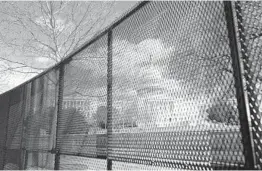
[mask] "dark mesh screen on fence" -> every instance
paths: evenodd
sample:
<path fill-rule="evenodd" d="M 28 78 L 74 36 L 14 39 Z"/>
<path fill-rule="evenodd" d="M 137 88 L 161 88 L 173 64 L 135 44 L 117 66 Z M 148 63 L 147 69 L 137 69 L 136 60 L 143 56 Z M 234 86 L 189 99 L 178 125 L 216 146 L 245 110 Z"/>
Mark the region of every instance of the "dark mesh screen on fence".
<path fill-rule="evenodd" d="M 262 136 L 261 117 L 262 105 L 261 101 L 262 89 L 262 50 L 262 24 L 261 20 L 262 12 L 261 8 L 262 6 L 262 2 L 236 2 L 235 6 L 238 24 L 239 35 L 239 39 L 241 51 L 241 56 L 243 60 L 244 72 L 246 86 L 245 90 L 248 95 L 248 102 L 250 109 L 250 115 L 252 127 L 254 148 L 256 160 L 255 165 L 257 169 L 262 169 L 262 154 L 261 152 L 262 148 L 262 144 L 261 140 Z"/>
<path fill-rule="evenodd" d="M 22 134 L 23 114 L 23 104 L 24 106 L 23 99 L 24 91 L 23 87 L 21 88 L 19 88 L 14 91 L 11 92 L 10 95 L 9 109 L 7 133 L 7 141 L 6 143 L 7 149 L 20 149 L 21 143 Z"/>
<path fill-rule="evenodd" d="M 21 168 L 22 162 L 21 158 L 22 154 L 21 155 L 22 151 L 23 150 L 17 149 L 15 149 L 9 150 L 9 148 L 6 152 L 5 157 L 5 164 L 3 170 L 19 170 Z"/>
<path fill-rule="evenodd" d="M 21 157 L 22 149 L 21 151 L 22 134 L 23 114 L 23 110 L 24 100 L 23 102 L 24 94 L 24 87 L 18 87 L 17 89 L 13 90 L 9 93 L 10 97 L 8 107 L 9 105 L 8 114 L 8 118 L 7 122 L 8 126 L 6 127 L 7 131 L 5 146 L 6 149 L 3 155 L 4 155 L 4 165 L 3 169 L 15 170 L 21 168 Z"/>
<path fill-rule="evenodd" d="M 54 165 L 54 154 L 47 153 L 54 148 L 55 142 L 57 108 L 58 88 L 58 71 L 54 70 L 50 72 L 35 80 L 31 84 L 27 84 L 26 89 L 27 89 L 26 94 L 25 116 L 24 121 L 24 146 L 26 150 L 26 155 L 24 158 L 27 160 L 26 167 L 31 168 L 39 168 L 53 169 Z"/>
<path fill-rule="evenodd" d="M 6 130 L 8 122 L 7 121 L 9 106 L 9 94 L 4 94 L 0 96 L 0 138 L 0 169 L 3 169 L 4 161 L 4 155 L 5 149 L 4 151 L 6 144 L 6 134 L 7 136 Z"/>
<path fill-rule="evenodd" d="M 0 148 L 0 168 L 3 169 L 4 155 L 4 149 L 2 148 Z"/>
<path fill-rule="evenodd" d="M 31 96 L 27 96 L 27 102 L 30 103 L 30 107 L 27 105 L 27 111 L 25 119 L 26 144 L 25 145 L 27 150 L 35 150 L 46 151 L 50 150 L 54 147 L 55 129 L 56 123 L 57 99 L 58 93 L 58 71 L 53 71 L 33 81 L 31 85 Z"/>
<path fill-rule="evenodd" d="M 55 158 L 54 154 L 52 154 L 44 152 L 40 152 L 34 151 L 35 152 L 30 151 L 27 151 L 27 154 L 25 162 L 26 162 L 25 165 L 26 170 L 54 170 L 54 158 Z"/>
<path fill-rule="evenodd" d="M 155 1 L 141 3 L 124 17 L 76 51 L 59 64 L 28 82 L 5 93 L 0 96 L 0 169 L 25 169 L 100 170 L 147 170 L 188 169 L 192 170 L 233 169 L 262 169 L 262 145 L 261 106 L 262 59 L 261 55 L 262 37 L 262 2 L 223 2 L 167 1 L 159 2 Z"/>

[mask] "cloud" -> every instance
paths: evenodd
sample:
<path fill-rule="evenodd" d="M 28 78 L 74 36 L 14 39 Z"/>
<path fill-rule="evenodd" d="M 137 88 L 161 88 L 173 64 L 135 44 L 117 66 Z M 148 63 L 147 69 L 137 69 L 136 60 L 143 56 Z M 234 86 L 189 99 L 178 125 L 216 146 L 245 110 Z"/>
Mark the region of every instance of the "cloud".
<path fill-rule="evenodd" d="M 38 74 L 26 73 L 28 74 L 13 72 L 5 72 L 6 78 L 3 80 L 6 82 L 2 85 L 1 86 L 0 93 L 6 92 L 7 91 L 17 86 L 18 86 L 26 81 L 30 79 L 36 75 Z M 3 81 L 2 79 L 1 77 L 1 81 Z"/>
<path fill-rule="evenodd" d="M 49 59 L 45 57 L 39 57 L 35 58 L 35 62 L 36 61 L 43 63 L 46 63 L 50 62 L 50 59 Z"/>
<path fill-rule="evenodd" d="M 125 40 L 116 40 L 113 44 L 113 74 L 116 80 L 121 82 L 121 78 L 127 78 L 123 80 L 122 84 L 126 84 L 126 86 L 131 86 L 133 82 L 133 84 L 136 88 L 144 82 L 148 81 L 149 85 L 153 80 L 162 80 L 164 73 L 167 68 L 170 55 L 172 51 L 172 47 L 166 47 L 160 39 L 147 39 L 137 44 L 133 44 Z M 128 78 L 130 80 L 126 82 Z"/>
<path fill-rule="evenodd" d="M 36 71 L 38 71 L 27 67 L 19 68 L 21 65 L 13 63 L 6 63 L 2 61 L 0 61 L 0 76 L 1 86 L 0 93 L 2 93 L 11 89 L 23 83 L 34 76 L 38 74 L 36 73 L 30 73 Z M 18 67 L 17 68 L 17 69 L 14 68 Z M 13 69 L 10 69 L 11 68 Z"/>
<path fill-rule="evenodd" d="M 37 68 L 37 67 L 42 68 L 48 68 L 55 64 L 54 60 L 50 59 L 51 58 L 41 57 L 35 57 L 32 65 L 33 66 Z"/>
<path fill-rule="evenodd" d="M 124 92 L 128 95 L 136 95 L 133 93 L 141 88 L 139 87 L 145 87 L 145 84 L 152 85 L 156 81 L 163 82 L 163 76 L 166 69 L 169 56 L 172 51 L 172 47 L 166 47 L 160 39 L 147 39 L 137 44 L 125 40 L 115 39 L 113 42 L 113 73 L 114 89 L 120 92 L 119 96 Z M 79 85 L 75 84 L 71 86 L 72 88 L 85 93 L 86 94 L 92 94 L 95 92 L 101 92 L 97 94 L 103 94 L 106 92 L 107 78 L 107 47 L 105 43 L 103 46 L 98 47 L 95 44 L 96 49 L 91 47 L 84 50 L 76 56 L 74 61 L 70 63 L 68 73 L 72 79 L 69 84 L 76 82 L 80 82 Z M 99 91 L 94 90 L 99 88 Z M 163 66 L 163 60 L 165 64 Z"/>
<path fill-rule="evenodd" d="M 159 59 L 163 60 L 167 58 L 170 53 L 171 52 L 169 48 L 165 48 L 161 40 L 157 39 L 147 39 L 137 44 L 133 44 L 125 40 L 115 40 L 113 44 L 113 62 L 116 68 L 114 69 L 118 70 L 119 69 L 123 71 L 125 71 L 127 66 L 131 68 L 140 68 L 144 66 L 148 66 L 151 61 L 154 65 L 155 64 L 159 61 Z"/>

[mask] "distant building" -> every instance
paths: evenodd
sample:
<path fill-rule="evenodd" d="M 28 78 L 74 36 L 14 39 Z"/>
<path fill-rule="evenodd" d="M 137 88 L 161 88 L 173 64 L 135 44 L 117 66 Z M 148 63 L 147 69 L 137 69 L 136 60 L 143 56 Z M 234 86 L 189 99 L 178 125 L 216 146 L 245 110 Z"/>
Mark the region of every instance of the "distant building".
<path fill-rule="evenodd" d="M 177 80 L 173 79 L 164 78 L 158 68 L 152 65 L 142 68 L 135 85 L 134 90 L 136 91 L 136 95 L 132 99 L 126 100 L 122 93 L 123 98 L 113 102 L 115 108 L 117 108 L 119 112 L 116 117 L 113 114 L 113 119 L 118 120 L 124 120 L 121 122 L 133 122 L 134 119 L 137 126 L 146 128 L 163 127 L 170 127 L 178 125 L 196 125 L 200 118 L 201 111 L 202 106 L 206 105 L 204 101 L 192 98 L 192 95 L 187 94 L 186 88 Z"/>
<path fill-rule="evenodd" d="M 95 97 L 89 98 L 77 96 L 67 96 L 63 98 L 63 109 L 71 108 L 75 108 L 82 112 L 86 118 L 92 118 L 92 117 L 96 112 L 98 107 L 103 105 L 106 106 L 105 102 L 102 102 L 98 99 L 100 98 L 93 98 Z"/>
<path fill-rule="evenodd" d="M 193 100 L 187 100 L 183 98 L 178 98 L 174 99 L 168 98 L 149 98 L 141 100 L 140 104 L 141 103 L 143 104 L 143 108 L 140 112 L 138 121 L 138 125 L 145 126 L 150 126 L 149 120 L 151 122 L 151 126 L 158 127 L 170 127 L 179 125 L 184 126 L 188 125 L 192 125 L 192 126 L 197 124 L 200 114 L 200 108 L 201 104 Z M 146 115 L 148 116 L 142 116 L 144 115 L 142 114 Z"/>
<path fill-rule="evenodd" d="M 90 112 L 90 103 L 92 103 L 88 100 L 84 98 L 78 97 L 73 97 L 67 96 L 63 98 L 63 103 L 62 108 L 64 109 L 71 108 L 75 108 L 82 112 L 86 118 L 87 118 L 91 117 Z"/>

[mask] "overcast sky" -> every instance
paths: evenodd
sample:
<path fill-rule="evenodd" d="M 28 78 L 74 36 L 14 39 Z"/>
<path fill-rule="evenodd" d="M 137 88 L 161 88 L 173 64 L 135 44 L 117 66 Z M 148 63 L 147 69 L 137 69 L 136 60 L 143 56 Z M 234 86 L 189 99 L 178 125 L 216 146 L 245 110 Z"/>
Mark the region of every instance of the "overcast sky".
<path fill-rule="evenodd" d="M 27 74 L 22 73 L 12 72 L 13 73 L 7 72 L 2 72 L 5 71 L 7 67 L 8 69 L 8 64 L 12 66 L 14 66 L 14 64 L 9 63 L 4 63 L 0 60 L 0 75 L 1 81 L 0 86 L 1 86 L 0 90 L 0 94 L 24 82 L 29 79 L 33 76 L 37 74 L 33 73 L 25 73 Z M 39 56 L 29 56 L 31 55 L 26 56 L 22 53 L 20 51 L 16 51 L 15 53 L 8 48 L 4 46 L 1 46 L 1 50 L 0 55 L 5 58 L 9 60 L 11 60 L 19 62 L 24 62 L 40 68 L 52 65 L 54 63 L 47 59 Z M 120 17 L 131 8 L 139 2 L 136 1 L 116 1 L 112 9 L 112 14 L 108 15 L 105 23 L 103 27 L 96 28 L 96 30 L 94 30 L 92 34 L 94 34 L 98 32 L 108 25 L 109 25 L 118 18 Z M 27 6 L 27 2 L 12 2 L 19 4 L 19 7 L 23 7 L 28 8 Z M 33 69 L 25 68 L 24 67 L 23 71 L 27 71 L 27 70 L 31 71 Z M 10 29 L 9 33 L 11 37 L 12 36 L 13 36 L 11 29 Z M 99 14 L 99 10 L 102 12 L 103 9 L 96 9 Z M 6 9 L 0 9 L 0 10 L 4 11 Z M 20 35 L 24 34 L 20 31 Z M 4 17 L 0 17 L 1 20 Z M 31 9 L 30 7 L 29 10 Z M 32 12 L 33 14 L 33 9 Z"/>

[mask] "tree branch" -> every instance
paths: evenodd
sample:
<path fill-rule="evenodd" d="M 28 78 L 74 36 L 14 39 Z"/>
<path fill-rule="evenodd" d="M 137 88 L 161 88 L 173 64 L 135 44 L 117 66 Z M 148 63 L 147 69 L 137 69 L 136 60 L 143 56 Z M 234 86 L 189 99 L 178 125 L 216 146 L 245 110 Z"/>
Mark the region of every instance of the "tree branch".
<path fill-rule="evenodd" d="M 26 67 L 38 70 L 43 70 L 47 68 L 42 68 L 36 67 L 38 68 L 31 66 L 27 65 L 21 62 L 14 61 L 6 59 L 7 58 L 0 57 L 1 60 L 9 62 L 13 64 L 18 64 L 24 66 L 22 67 Z"/>

